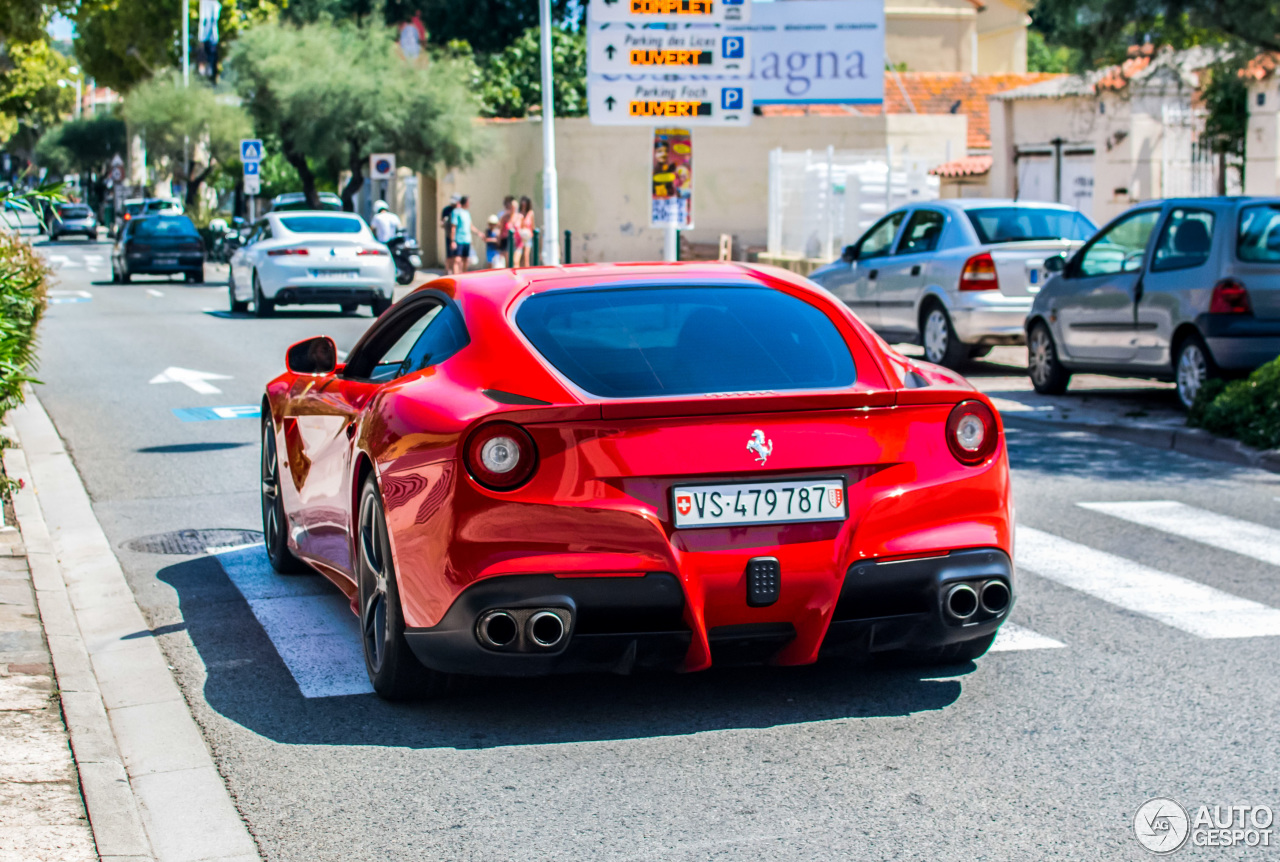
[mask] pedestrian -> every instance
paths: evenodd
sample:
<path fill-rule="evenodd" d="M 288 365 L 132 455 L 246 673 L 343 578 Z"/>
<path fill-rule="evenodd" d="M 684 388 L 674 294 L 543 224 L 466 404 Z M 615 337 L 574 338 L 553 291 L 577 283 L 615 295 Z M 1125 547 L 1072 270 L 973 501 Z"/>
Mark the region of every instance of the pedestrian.
<path fill-rule="evenodd" d="M 533 241 L 534 217 L 532 201 L 528 196 L 521 196 L 519 203 L 519 211 L 520 258 L 518 264 L 526 267 L 530 265 L 530 258 Z"/>
<path fill-rule="evenodd" d="M 446 272 L 453 273 L 454 242 L 451 216 L 460 199 L 459 195 L 455 194 L 450 197 L 450 203 L 443 208 L 441 212 L 440 224 L 444 234 L 444 240 Z"/>
<path fill-rule="evenodd" d="M 377 240 L 385 245 L 403 229 L 401 221 L 384 200 L 377 200 L 373 207 L 375 213 L 371 226 Z"/>
<path fill-rule="evenodd" d="M 503 213 L 500 219 L 500 247 L 504 256 L 510 253 L 510 258 L 513 263 L 518 262 L 517 254 L 520 242 L 518 205 L 515 196 L 507 195 L 503 201 Z"/>
<path fill-rule="evenodd" d="M 452 230 L 454 256 L 451 260 L 453 274 L 461 274 L 467 272 L 471 251 L 471 242 L 472 234 L 483 238 L 484 234 L 474 227 L 469 210 L 469 199 L 467 195 L 462 195 L 450 215 Z"/>
<path fill-rule="evenodd" d="M 490 269 L 502 268 L 503 264 L 500 240 L 500 220 L 498 215 L 489 215 L 485 233 L 486 255 L 486 262 Z"/>

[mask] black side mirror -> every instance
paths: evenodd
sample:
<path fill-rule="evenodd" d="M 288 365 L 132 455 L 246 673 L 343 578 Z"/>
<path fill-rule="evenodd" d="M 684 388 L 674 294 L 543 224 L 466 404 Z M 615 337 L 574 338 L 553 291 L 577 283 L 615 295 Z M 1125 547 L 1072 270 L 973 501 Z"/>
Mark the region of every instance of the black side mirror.
<path fill-rule="evenodd" d="M 296 343 L 289 348 L 286 355 L 286 363 L 288 370 L 296 374 L 319 375 L 332 374 L 337 368 L 337 353 L 335 341 L 329 336 L 319 336 Z"/>
<path fill-rule="evenodd" d="M 1044 267 L 1047 272 L 1054 273 L 1059 273 L 1064 271 L 1066 263 L 1066 254 L 1060 254 L 1047 258 L 1044 262 Z"/>
<path fill-rule="evenodd" d="M 853 263 L 857 258 L 857 247 L 854 245 L 850 245 L 845 247 L 842 253 L 841 260 L 846 263 Z"/>

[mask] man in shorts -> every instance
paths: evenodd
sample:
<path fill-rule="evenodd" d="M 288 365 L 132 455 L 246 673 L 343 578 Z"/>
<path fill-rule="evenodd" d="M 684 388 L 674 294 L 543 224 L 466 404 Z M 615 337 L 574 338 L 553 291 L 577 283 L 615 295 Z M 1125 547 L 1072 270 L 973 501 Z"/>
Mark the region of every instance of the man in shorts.
<path fill-rule="evenodd" d="M 469 210 L 469 198 L 463 194 L 452 212 L 450 217 L 452 232 L 454 256 L 449 261 L 451 266 L 450 271 L 454 274 L 461 274 L 467 272 L 471 250 L 471 239 L 473 233 L 483 239 L 484 234 L 474 227 Z"/>
<path fill-rule="evenodd" d="M 444 234 L 444 240 L 446 272 L 453 273 L 453 259 L 455 255 L 453 232 L 453 227 L 451 217 L 461 197 L 455 194 L 451 196 L 450 203 L 441 210 L 440 224 Z"/>

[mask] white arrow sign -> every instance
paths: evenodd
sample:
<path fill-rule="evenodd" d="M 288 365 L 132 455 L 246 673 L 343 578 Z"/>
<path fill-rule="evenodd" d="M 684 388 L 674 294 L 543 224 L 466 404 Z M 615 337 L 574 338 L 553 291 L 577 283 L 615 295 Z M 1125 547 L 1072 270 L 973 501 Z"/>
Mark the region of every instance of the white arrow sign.
<path fill-rule="evenodd" d="M 205 381 L 212 380 L 222 380 L 233 379 L 229 376 L 174 367 L 170 367 L 149 381 L 153 384 L 174 383 L 184 384 L 194 391 L 201 394 L 219 394 L 221 390 Z"/>

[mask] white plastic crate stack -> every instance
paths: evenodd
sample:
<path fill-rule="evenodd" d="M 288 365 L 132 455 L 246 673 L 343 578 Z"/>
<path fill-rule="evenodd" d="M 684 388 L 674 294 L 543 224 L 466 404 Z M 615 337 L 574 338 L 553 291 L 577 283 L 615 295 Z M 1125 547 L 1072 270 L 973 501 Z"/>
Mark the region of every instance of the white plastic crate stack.
<path fill-rule="evenodd" d="M 786 152 L 779 148 L 770 153 L 768 248 L 769 255 L 831 260 L 888 211 L 911 202 L 939 198 L 939 178 L 928 176 L 929 162 L 911 157 L 908 152 L 840 151 L 829 149 Z"/>

